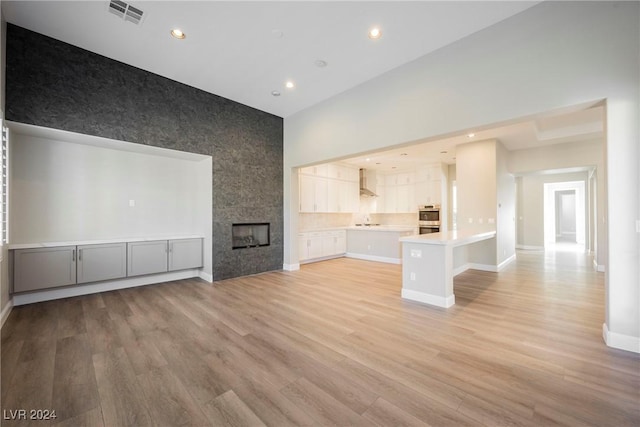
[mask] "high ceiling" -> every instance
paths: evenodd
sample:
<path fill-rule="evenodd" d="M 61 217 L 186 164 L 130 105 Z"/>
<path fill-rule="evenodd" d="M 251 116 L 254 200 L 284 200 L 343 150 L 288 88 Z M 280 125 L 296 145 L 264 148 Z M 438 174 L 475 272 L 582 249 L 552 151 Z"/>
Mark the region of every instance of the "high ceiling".
<path fill-rule="evenodd" d="M 1 1 L 2 13 L 6 21 L 102 55 L 285 118 L 401 65 L 448 45 L 535 5 L 539 1 L 410 1 L 406 2 L 356 1 L 347 2 L 327 1 L 252 2 L 240 1 L 131 1 L 126 3 L 144 12 L 138 25 L 110 12 L 110 0 L 86 1 Z M 416 141 L 402 148 L 364 155 L 343 161 L 362 167 L 384 170 L 408 168 L 427 162 L 455 163 L 455 145 L 476 140 L 497 139 L 509 150 L 513 150 L 603 137 L 603 108 L 587 105 L 517 122 L 464 131 L 457 135 L 447 135 L 435 141 Z M 178 41 L 169 34 L 174 27 L 185 31 L 186 38 Z M 366 33 L 374 27 L 381 28 L 382 38 L 371 40 Z M 284 86 L 288 79 L 296 84 L 292 90 Z M 473 131 L 475 135 L 472 140 L 466 134 Z M 318 66 L 317 61 L 324 61 L 325 67 Z"/>
<path fill-rule="evenodd" d="M 135 24 L 110 13 L 109 0 L 86 1 L 2 1 L 2 13 L 6 21 L 102 55 L 285 118 L 289 116 L 401 65 L 483 29 L 535 5 L 537 1 L 437 1 L 381 2 L 359 1 L 344 2 L 196 1 L 132 1 L 127 3 L 143 12 L 141 23 Z M 381 29 L 382 37 L 376 40 L 368 39 L 368 30 L 375 26 Z M 180 28 L 187 36 L 182 41 L 169 35 L 172 28 Z M 295 83 L 293 90 L 285 87 L 287 79 Z M 320 60 L 326 63 L 325 68 L 315 65 Z M 281 96 L 273 96 L 272 91 L 279 91 Z"/>
<path fill-rule="evenodd" d="M 477 141 L 496 139 L 509 151 L 520 150 L 544 146 L 575 142 L 602 141 L 604 137 L 604 108 L 598 104 L 594 105 L 586 104 L 524 120 L 478 129 L 470 129 L 461 133 L 433 140 L 415 141 L 400 148 L 370 153 L 344 160 L 342 162 L 363 168 L 389 172 L 395 170 L 412 169 L 420 165 L 439 162 L 450 164 L 455 164 L 456 147 L 461 144 Z"/>

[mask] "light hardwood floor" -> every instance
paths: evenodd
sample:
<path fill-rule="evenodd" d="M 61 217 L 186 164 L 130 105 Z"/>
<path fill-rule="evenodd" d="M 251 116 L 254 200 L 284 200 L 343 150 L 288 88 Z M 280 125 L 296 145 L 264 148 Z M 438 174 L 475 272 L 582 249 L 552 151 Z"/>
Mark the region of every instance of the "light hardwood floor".
<path fill-rule="evenodd" d="M 5 419 L 10 409 L 55 409 L 59 426 L 227 425 L 240 426 L 337 425 L 396 426 L 499 425 L 640 426 L 640 355 L 608 348 L 603 344 L 604 294 L 603 273 L 594 273 L 585 254 L 519 252 L 517 261 L 499 274 L 469 270 L 455 278 L 456 306 L 446 310 L 401 300 L 401 267 L 345 258 L 305 265 L 297 272 L 276 272 L 208 284 L 198 280 L 180 281 L 14 308 L 2 331 L 2 406 Z M 3 421 L 3 425 L 48 425 L 43 421 Z"/>

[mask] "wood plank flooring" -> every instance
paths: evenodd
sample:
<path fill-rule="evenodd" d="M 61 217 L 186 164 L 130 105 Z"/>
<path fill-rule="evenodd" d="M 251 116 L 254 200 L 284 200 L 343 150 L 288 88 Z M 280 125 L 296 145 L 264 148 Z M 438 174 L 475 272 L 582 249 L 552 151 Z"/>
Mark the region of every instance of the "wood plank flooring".
<path fill-rule="evenodd" d="M 110 426 L 180 425 L 247 426 L 450 426 L 550 426 L 640 426 L 640 355 L 605 347 L 602 338 L 605 293 L 603 274 L 592 271 L 589 256 L 566 252 L 519 252 L 517 261 L 498 274 L 470 270 L 455 278 L 456 306 L 446 310 L 400 299 L 401 266 L 342 258 L 303 266 L 299 272 L 274 272 L 208 284 L 199 280 L 186 280 L 14 308 L 2 331 L 1 390 L 3 425 Z M 56 420 L 6 420 L 16 409 L 55 409 Z"/>

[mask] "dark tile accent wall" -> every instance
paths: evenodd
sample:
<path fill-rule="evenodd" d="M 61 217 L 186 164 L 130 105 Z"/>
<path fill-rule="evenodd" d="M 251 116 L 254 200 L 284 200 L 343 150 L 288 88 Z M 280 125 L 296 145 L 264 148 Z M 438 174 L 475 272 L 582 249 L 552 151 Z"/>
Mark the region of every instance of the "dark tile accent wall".
<path fill-rule="evenodd" d="M 216 280 L 280 269 L 283 259 L 283 119 L 267 113 L 107 58 L 11 24 L 7 24 L 6 51 L 6 106 L 5 116 L 7 120 L 207 155 L 213 157 L 213 273 Z M 271 222 L 271 246 L 232 251 L 231 224 L 242 222 Z"/>

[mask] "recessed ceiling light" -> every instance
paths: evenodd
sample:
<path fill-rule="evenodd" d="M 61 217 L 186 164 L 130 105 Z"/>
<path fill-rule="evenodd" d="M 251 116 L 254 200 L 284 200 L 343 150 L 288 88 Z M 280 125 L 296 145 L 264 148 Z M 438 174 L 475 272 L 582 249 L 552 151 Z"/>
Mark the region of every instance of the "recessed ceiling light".
<path fill-rule="evenodd" d="M 409 154 L 405 153 L 401 153 L 400 156 L 406 156 Z"/>
<path fill-rule="evenodd" d="M 273 90 L 271 93 L 272 96 L 277 97 L 281 95 L 282 94 L 278 91 L 277 90 Z"/>
<path fill-rule="evenodd" d="M 380 162 L 376 162 L 376 165 L 380 165 L 382 163 Z"/>
<path fill-rule="evenodd" d="M 286 88 L 290 89 L 294 88 L 295 85 L 294 84 L 292 81 L 287 81 L 285 84 Z"/>
<path fill-rule="evenodd" d="M 182 30 L 175 28 L 171 30 L 171 34 L 174 38 L 179 39 L 185 39 L 186 37 L 186 35 Z"/>
<path fill-rule="evenodd" d="M 392 166 L 391 169 L 396 169 L 396 166 Z"/>
<path fill-rule="evenodd" d="M 382 31 L 377 27 L 373 27 L 375 28 L 370 29 L 368 33 L 368 37 L 371 39 L 375 39 L 373 40 L 380 38 L 382 34 Z"/>
<path fill-rule="evenodd" d="M 470 133 L 466 136 L 468 136 L 468 138 L 472 138 L 475 137 L 475 133 Z"/>
<path fill-rule="evenodd" d="M 329 64 L 326 61 L 319 59 L 314 62 L 314 64 L 319 68 L 323 68 L 327 66 Z"/>
<path fill-rule="evenodd" d="M 447 151 L 441 151 L 440 154 L 446 154 L 449 152 Z"/>

